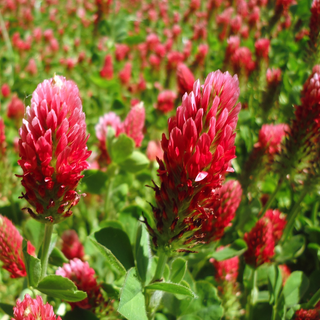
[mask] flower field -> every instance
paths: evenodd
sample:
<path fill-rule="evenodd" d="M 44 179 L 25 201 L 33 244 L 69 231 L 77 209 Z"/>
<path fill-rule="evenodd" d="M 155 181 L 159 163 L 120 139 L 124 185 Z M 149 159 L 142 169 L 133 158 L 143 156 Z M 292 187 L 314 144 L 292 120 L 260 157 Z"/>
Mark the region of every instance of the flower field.
<path fill-rule="evenodd" d="M 320 0 L 143 0 L 42 0 L 0 0 L 0 320 L 74 320 L 78 319 L 179 320 L 320 320 L 320 53 Z"/>

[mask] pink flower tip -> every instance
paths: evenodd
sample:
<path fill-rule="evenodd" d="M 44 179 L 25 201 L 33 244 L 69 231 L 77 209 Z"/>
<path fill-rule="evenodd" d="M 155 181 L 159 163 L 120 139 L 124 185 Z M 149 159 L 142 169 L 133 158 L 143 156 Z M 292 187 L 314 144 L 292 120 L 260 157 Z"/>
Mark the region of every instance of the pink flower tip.
<path fill-rule="evenodd" d="M 11 320 L 40 320 L 38 319 L 47 320 L 61 320 L 60 316 L 57 317 L 54 313 L 53 308 L 49 303 L 44 304 L 41 296 L 38 296 L 34 299 L 31 298 L 29 294 L 26 294 L 23 300 L 18 299 L 16 305 L 13 309 L 14 313 L 14 318 Z"/>

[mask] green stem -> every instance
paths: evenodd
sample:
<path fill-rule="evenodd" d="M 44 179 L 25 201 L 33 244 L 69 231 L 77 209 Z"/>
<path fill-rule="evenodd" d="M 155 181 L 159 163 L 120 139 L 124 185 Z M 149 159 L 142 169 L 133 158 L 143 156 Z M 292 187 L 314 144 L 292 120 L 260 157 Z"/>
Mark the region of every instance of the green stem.
<path fill-rule="evenodd" d="M 309 301 L 307 305 L 307 309 L 311 309 L 315 307 L 315 306 L 318 302 L 320 299 L 320 288 L 313 296 Z"/>
<path fill-rule="evenodd" d="M 165 251 L 160 251 L 159 258 L 157 265 L 157 266 L 154 277 L 152 282 L 158 281 L 162 279 L 166 264 L 168 257 Z"/>
<path fill-rule="evenodd" d="M 12 47 L 9 35 L 2 15 L 0 11 L 0 28 L 2 31 L 3 36 L 5 41 L 5 43 L 9 52 L 10 59 L 11 75 L 11 85 L 13 85 L 14 81 L 14 56 Z"/>
<path fill-rule="evenodd" d="M 311 220 L 313 224 L 313 226 L 316 226 L 318 224 L 317 217 L 318 213 L 319 205 L 320 204 L 318 200 L 314 205 L 314 206 L 312 211 Z"/>
<path fill-rule="evenodd" d="M 302 192 L 299 198 L 291 211 L 288 215 L 286 229 L 285 227 L 284 232 L 281 240 L 281 244 L 283 244 L 291 234 L 293 230 L 294 226 L 294 222 L 300 211 L 300 205 L 309 190 L 309 188 L 305 188 Z"/>
<path fill-rule="evenodd" d="M 273 306 L 272 311 L 272 320 L 276 320 L 277 318 L 277 304 L 276 302 Z"/>
<path fill-rule="evenodd" d="M 257 274 L 258 274 L 256 269 L 254 269 L 252 276 L 251 288 L 251 292 L 249 298 L 249 306 L 247 318 L 248 320 L 252 320 L 253 318 L 253 309 L 256 302 L 258 293 L 257 282 Z"/>
<path fill-rule="evenodd" d="M 46 275 L 48 262 L 49 254 L 49 250 L 51 239 L 52 234 L 53 230 L 53 225 L 51 224 L 46 224 L 45 227 L 44 235 L 44 239 L 42 248 L 41 257 L 41 279 L 43 279 Z"/>
<path fill-rule="evenodd" d="M 261 212 L 259 217 L 262 218 L 268 209 L 269 209 L 273 202 L 277 194 L 281 187 L 283 180 L 281 177 L 278 182 L 278 184 L 276 188 L 265 205 L 262 211 Z"/>

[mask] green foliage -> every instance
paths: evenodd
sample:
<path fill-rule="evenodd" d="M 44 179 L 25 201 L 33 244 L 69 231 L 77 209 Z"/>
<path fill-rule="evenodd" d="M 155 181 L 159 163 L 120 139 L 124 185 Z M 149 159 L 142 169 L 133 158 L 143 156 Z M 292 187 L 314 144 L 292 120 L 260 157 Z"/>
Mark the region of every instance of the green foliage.
<path fill-rule="evenodd" d="M 40 280 L 41 272 L 41 264 L 40 259 L 34 257 L 27 252 L 27 241 L 23 239 L 23 252 L 25 263 L 27 275 L 28 282 L 29 286 L 36 287 L 37 287 L 38 284 Z"/>
<path fill-rule="evenodd" d="M 81 301 L 87 297 L 87 293 L 82 291 L 77 290 L 76 285 L 70 280 L 61 276 L 57 275 L 48 275 L 41 280 L 38 284 L 36 288 L 39 291 L 49 296 L 71 302 Z"/>
<path fill-rule="evenodd" d="M 108 249 L 116 259 L 118 259 L 123 266 L 127 270 L 134 266 L 134 259 L 132 250 L 129 238 L 125 232 L 117 228 L 107 227 L 100 230 L 94 234 L 96 241 L 101 245 Z"/>
<path fill-rule="evenodd" d="M 135 257 L 137 272 L 140 278 L 142 283 L 146 282 L 147 273 L 149 266 L 150 261 L 151 263 L 151 252 L 149 235 L 145 228 L 143 227 L 141 223 L 140 224 L 137 230 L 137 234 L 135 246 Z"/>
<path fill-rule="evenodd" d="M 122 288 L 120 296 L 120 304 L 119 302 L 118 312 L 123 315 L 126 319 L 131 320 L 147 320 L 148 318 L 146 312 L 145 301 L 144 296 L 142 292 L 142 287 L 137 275 L 135 268 L 131 268 L 127 273 L 123 288 Z"/>
<path fill-rule="evenodd" d="M 149 161 L 147 157 L 142 153 L 138 151 L 133 151 L 132 154 L 119 164 L 122 169 L 126 171 L 131 173 L 135 173 L 139 172 L 143 170 L 149 165 Z"/>
<path fill-rule="evenodd" d="M 154 283 L 150 284 L 145 287 L 147 289 L 154 290 L 158 290 L 170 293 L 176 294 L 189 296 L 193 297 L 195 296 L 193 292 L 187 287 L 176 283 L 158 282 L 159 283 Z"/>
<path fill-rule="evenodd" d="M 303 272 L 299 271 L 294 271 L 287 280 L 284 286 L 282 293 L 286 306 L 289 307 L 299 303 L 299 302 L 308 288 L 309 284 L 309 280 L 308 279 L 304 274 Z"/>
<path fill-rule="evenodd" d="M 104 188 L 109 175 L 99 170 L 90 169 L 92 170 L 89 170 L 85 171 L 85 176 L 82 180 L 82 181 L 81 185 L 85 188 L 82 190 L 93 194 L 100 194 Z"/>
<path fill-rule="evenodd" d="M 99 319 L 98 317 L 88 310 L 82 309 L 76 307 L 72 310 L 67 312 L 63 317 L 63 320 L 76 320 L 80 318 L 84 320 L 95 320 Z"/>
<path fill-rule="evenodd" d="M 236 256 L 239 256 L 244 253 L 247 249 L 247 245 L 245 241 L 241 239 L 237 239 L 237 240 L 233 242 L 230 246 L 226 247 L 219 251 L 216 251 L 210 255 L 218 261 L 221 261 L 226 260 L 232 258 Z"/>
<path fill-rule="evenodd" d="M 187 268 L 187 261 L 181 258 L 177 258 L 172 262 L 170 276 L 170 281 L 177 284 L 181 282 L 185 275 Z"/>

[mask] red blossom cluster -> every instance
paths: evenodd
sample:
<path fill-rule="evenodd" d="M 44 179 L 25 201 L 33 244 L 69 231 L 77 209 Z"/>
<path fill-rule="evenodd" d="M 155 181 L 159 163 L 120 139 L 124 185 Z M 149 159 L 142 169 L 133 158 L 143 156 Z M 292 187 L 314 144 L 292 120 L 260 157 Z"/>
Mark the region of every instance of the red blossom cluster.
<path fill-rule="evenodd" d="M 238 276 L 239 266 L 239 258 L 240 257 L 236 256 L 235 257 L 221 261 L 216 260 L 212 258 L 210 261 L 213 265 L 215 269 L 215 278 L 218 283 L 222 283 L 222 282 L 226 281 L 234 283 L 236 282 Z M 224 247 L 220 247 L 215 251 L 219 251 L 223 249 L 224 249 Z"/>
<path fill-rule="evenodd" d="M 198 234 L 205 235 L 204 239 L 209 242 L 210 241 L 214 241 L 219 239 L 223 236 L 225 228 L 231 226 L 231 221 L 234 219 L 236 211 L 240 205 L 242 194 L 242 190 L 241 186 L 239 182 L 235 180 L 229 180 L 223 184 L 221 188 L 218 192 L 218 200 L 212 205 L 210 209 L 215 214 L 209 216 L 203 223 L 201 229 L 196 233 Z"/>
<path fill-rule="evenodd" d="M 319 136 L 318 132 L 320 125 L 320 64 L 313 67 L 311 75 L 308 78 L 303 87 L 301 94 L 301 105 L 295 106 L 295 117 L 292 121 L 288 131 L 288 136 L 282 148 L 281 157 L 278 165 L 278 169 L 284 177 L 292 173 L 293 169 L 305 169 L 308 165 L 302 160 L 307 155 L 312 154 L 315 159 L 311 160 L 311 166 L 313 161 L 318 162 L 317 148 L 319 150 Z"/>
<path fill-rule="evenodd" d="M 234 131 L 237 123 L 237 118 L 241 105 L 236 103 L 239 96 L 238 80 L 236 76 L 232 77 L 228 72 L 224 73 L 217 71 L 208 75 L 203 86 L 197 80 L 194 84 L 193 89 L 189 94 L 185 94 L 182 99 L 182 104 L 177 110 L 176 116 L 169 119 L 169 140 L 163 133 L 162 148 L 164 152 L 164 161 L 158 161 L 160 167 L 158 171 L 161 183 L 160 187 L 153 185 L 156 193 L 156 205 L 153 209 L 154 215 L 154 220 L 150 225 L 146 220 L 147 225 L 155 246 L 164 250 L 168 247 L 176 251 L 185 251 L 200 243 L 206 242 L 216 237 L 213 229 L 209 236 L 201 230 L 206 221 L 217 218 L 214 205 L 218 199 L 219 189 L 226 173 L 233 170 L 230 166 L 230 162 L 235 156 L 235 148 L 233 144 L 235 137 Z M 221 236 L 220 231 L 217 237 Z"/>
<path fill-rule="evenodd" d="M 2 118 L 0 116 L 0 155 L 3 156 L 5 155 L 6 151 L 6 144 L 5 127 L 4 122 Z"/>
<path fill-rule="evenodd" d="M 259 132 L 259 136 L 258 141 L 254 146 L 258 150 L 263 150 L 265 154 L 268 154 L 270 161 L 274 156 L 274 154 L 279 153 L 281 149 L 281 143 L 289 128 L 288 125 L 284 124 L 279 124 L 275 125 L 269 124 L 264 124 Z M 258 152 L 260 151 L 255 151 Z"/>
<path fill-rule="evenodd" d="M 170 112 L 174 108 L 174 104 L 175 100 L 177 97 L 176 93 L 170 90 L 165 90 L 161 92 L 160 92 L 157 99 L 157 103 L 156 108 L 164 113 Z"/>
<path fill-rule="evenodd" d="M 82 244 L 79 239 L 77 232 L 74 230 L 65 230 L 61 236 L 62 244 L 61 250 L 62 252 L 66 257 L 66 258 L 70 260 L 76 258 L 83 260 L 84 256 L 84 248 Z"/>
<path fill-rule="evenodd" d="M 22 243 L 23 239 L 19 232 L 9 219 L 1 215 L 0 216 L 0 260 L 3 264 L 2 268 L 11 273 L 10 277 L 13 278 L 25 277 L 27 274 L 23 256 L 22 247 Z M 34 255 L 35 249 L 32 244 L 28 240 L 27 247 L 27 251 L 30 255 Z"/>
<path fill-rule="evenodd" d="M 102 295 L 100 286 L 97 282 L 94 270 L 89 266 L 88 262 L 84 262 L 79 259 L 75 258 L 68 263 L 64 263 L 63 267 L 59 267 L 56 272 L 56 275 L 59 275 L 69 279 L 74 282 L 78 289 L 83 291 L 87 293 L 87 297 L 83 300 L 78 302 L 69 302 L 72 308 L 78 307 L 82 309 L 90 309 L 93 311 L 97 307 L 104 303 L 104 299 Z"/>
<path fill-rule="evenodd" d="M 25 111 L 25 107 L 23 101 L 22 101 L 18 98 L 16 94 L 14 94 L 7 108 L 7 114 L 8 118 L 19 120 L 21 121 L 22 117 L 23 118 Z"/>
<path fill-rule="evenodd" d="M 11 319 L 18 320 L 37 320 L 41 319 L 46 320 L 61 320 L 60 316 L 57 317 L 54 313 L 53 308 L 48 302 L 44 304 L 41 296 L 36 296 L 36 298 L 32 299 L 29 294 L 26 294 L 23 300 L 18 299 L 16 305 L 13 310 L 14 317 Z"/>
<path fill-rule="evenodd" d="M 32 94 L 31 107 L 27 107 L 26 114 L 23 124 L 19 131 L 20 136 L 19 147 L 20 160 L 18 162 L 23 169 L 22 184 L 27 192 L 22 196 L 34 207 L 36 212 L 29 209 L 31 216 L 45 223 L 57 223 L 72 214 L 71 207 L 78 203 L 80 197 L 75 190 L 82 176 L 81 171 L 90 167 L 86 160 L 91 154 L 87 149 L 86 143 L 89 137 L 86 133 L 85 115 L 82 111 L 82 106 L 78 88 L 72 81 L 68 81 L 63 77 L 56 75 L 53 79 L 43 81 Z"/>
<path fill-rule="evenodd" d="M 270 262 L 273 257 L 275 253 L 274 248 L 279 241 L 282 236 L 283 231 L 286 225 L 286 221 L 284 217 L 279 210 L 268 209 L 264 217 L 258 220 L 258 221 L 251 231 L 244 235 L 244 240 L 246 241 L 248 248 L 244 254 L 245 262 L 254 268 L 256 268 L 265 263 Z"/>
<path fill-rule="evenodd" d="M 295 312 L 294 320 L 320 320 L 320 310 L 316 309 L 304 310 L 306 309 L 300 309 Z"/>

